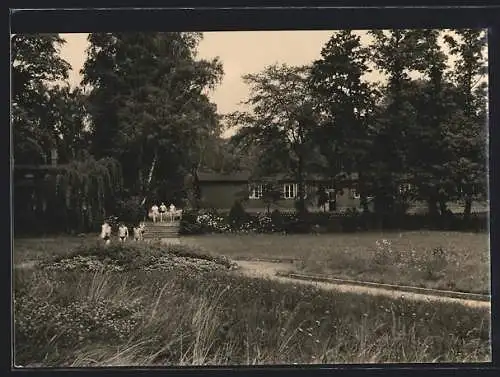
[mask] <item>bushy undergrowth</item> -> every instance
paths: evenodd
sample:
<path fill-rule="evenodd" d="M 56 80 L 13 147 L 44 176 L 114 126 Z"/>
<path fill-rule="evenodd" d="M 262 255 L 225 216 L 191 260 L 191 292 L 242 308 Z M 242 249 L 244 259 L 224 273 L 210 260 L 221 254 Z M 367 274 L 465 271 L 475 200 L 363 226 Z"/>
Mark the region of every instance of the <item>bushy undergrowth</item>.
<path fill-rule="evenodd" d="M 222 215 L 213 210 L 192 211 L 185 214 L 182 220 L 180 232 L 186 234 L 221 233 L 240 232 L 247 233 L 251 232 L 256 233 L 297 233 L 326 232 L 330 233 L 364 231 L 385 229 L 412 230 L 426 229 L 453 230 L 486 231 L 488 224 L 488 217 L 483 215 L 473 215 L 470 220 L 464 221 L 460 215 L 449 216 L 444 219 L 439 218 L 435 219 L 427 215 L 417 214 L 404 214 L 398 216 L 391 221 L 380 223 L 374 213 L 362 213 L 356 209 L 348 209 L 340 213 L 321 212 L 317 213 L 309 213 L 299 216 L 295 213 L 282 213 L 276 209 L 272 214 L 259 213 L 253 214 L 245 212 L 241 204 L 235 204 L 228 215 Z"/>
<path fill-rule="evenodd" d="M 226 269 L 235 267 L 235 263 L 223 256 L 214 256 L 206 253 L 200 248 L 182 245 L 132 244 L 118 244 L 104 245 L 100 242 L 92 245 L 82 245 L 67 255 L 51 258 L 39 264 L 42 269 L 60 271 L 71 271 L 75 270 L 96 271 L 103 269 L 117 272 L 121 271 L 140 270 L 149 271 L 159 269 L 164 270 L 184 268 L 185 269 L 212 270 L 220 268 Z"/>
<path fill-rule="evenodd" d="M 76 273 L 72 272 L 25 271 L 15 276 L 15 320 L 16 364 L 25 365 L 32 363 L 62 366 L 149 365 L 269 364 L 295 363 L 436 362 L 486 361 L 490 359 L 489 336 L 489 311 L 450 304 L 422 303 L 378 297 L 320 291 L 314 287 L 287 284 L 220 273 L 136 272 L 125 275 L 113 272 Z"/>

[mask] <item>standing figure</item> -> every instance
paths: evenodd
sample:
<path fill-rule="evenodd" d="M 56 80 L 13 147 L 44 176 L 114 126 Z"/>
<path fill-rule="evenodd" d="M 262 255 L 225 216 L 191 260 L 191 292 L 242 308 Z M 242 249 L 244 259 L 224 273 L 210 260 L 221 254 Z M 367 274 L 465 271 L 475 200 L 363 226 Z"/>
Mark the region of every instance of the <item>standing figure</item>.
<path fill-rule="evenodd" d="M 101 231 L 101 238 L 104 240 L 105 244 L 106 245 L 108 245 L 110 243 L 111 231 L 111 227 L 107 221 L 106 221 L 102 224 Z"/>
<path fill-rule="evenodd" d="M 160 218 L 160 222 L 163 222 L 163 217 L 165 214 L 167 210 L 167 209 L 166 205 L 162 202 L 159 208 Z"/>
<path fill-rule="evenodd" d="M 122 223 L 121 223 L 118 229 L 118 233 L 120 241 L 121 242 L 123 243 L 128 236 L 129 235 L 128 228 Z"/>
<path fill-rule="evenodd" d="M 153 221 L 155 224 L 159 213 L 159 209 L 157 205 L 155 204 L 153 204 L 152 208 L 151 206 L 152 217 L 153 219 Z"/>
<path fill-rule="evenodd" d="M 144 222 L 140 222 L 139 226 L 140 234 L 141 238 L 139 239 L 144 240 L 144 235 L 146 228 L 146 224 Z"/>
<path fill-rule="evenodd" d="M 175 219 L 175 214 L 176 208 L 174 204 L 170 204 L 169 208 L 170 218 L 171 216 L 171 221 L 174 221 Z"/>
<path fill-rule="evenodd" d="M 134 240 L 137 242 L 141 240 L 141 231 L 140 226 L 134 226 L 133 229 Z"/>

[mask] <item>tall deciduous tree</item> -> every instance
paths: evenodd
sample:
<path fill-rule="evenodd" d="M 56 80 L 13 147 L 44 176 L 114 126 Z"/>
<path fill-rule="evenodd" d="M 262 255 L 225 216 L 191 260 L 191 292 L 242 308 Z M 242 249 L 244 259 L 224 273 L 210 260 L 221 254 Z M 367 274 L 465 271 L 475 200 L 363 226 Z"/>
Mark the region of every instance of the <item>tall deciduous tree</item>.
<path fill-rule="evenodd" d="M 208 100 L 206 90 L 215 86 L 222 77 L 222 67 L 217 59 L 211 61 L 196 59 L 196 48 L 202 36 L 198 33 L 97 33 L 89 35 L 90 47 L 83 71 L 84 77 L 83 83 L 92 87 L 89 99 L 94 131 L 93 146 L 96 154 L 116 156 L 125 166 L 125 184 L 137 193 L 145 195 L 149 192 L 158 190 L 149 190 L 151 182 L 156 179 L 156 189 L 166 181 L 181 188 L 183 174 L 198 167 L 204 146 L 198 142 L 201 138 L 214 133 L 218 126 L 215 105 Z"/>
<path fill-rule="evenodd" d="M 367 192 L 363 183 L 366 170 L 366 160 L 370 142 L 368 128 L 374 105 L 374 88 L 362 77 L 370 71 L 368 64 L 370 56 L 368 48 L 362 46 L 360 38 L 349 30 L 343 30 L 335 33 L 323 48 L 321 54 L 321 59 L 314 62 L 312 67 L 311 82 L 318 104 L 317 110 L 321 113 L 320 122 L 315 134 L 320 151 L 327 161 L 326 171 L 334 186 L 337 178 L 343 173 L 359 173 L 359 188 L 365 208 Z"/>
<path fill-rule="evenodd" d="M 374 195 L 376 212 L 383 216 L 390 216 L 396 209 L 397 200 L 400 195 L 398 186 L 407 179 L 408 169 L 407 151 L 412 140 L 408 138 L 408 130 L 415 127 L 416 119 L 415 109 L 411 105 L 405 91 L 410 81 L 410 72 L 414 69 L 415 49 L 420 37 L 412 30 L 396 30 L 384 31 L 380 30 L 369 31 L 374 40 L 370 47 L 372 51 L 372 58 L 377 68 L 387 76 L 388 82 L 384 90 L 384 103 L 379 104 L 377 120 L 373 125 L 372 131 L 374 136 L 372 146 L 370 150 L 371 160 L 370 176 Z"/>
<path fill-rule="evenodd" d="M 260 73 L 244 75 L 244 82 L 250 85 L 251 95 L 246 103 L 251 109 L 246 112 L 236 112 L 231 115 L 233 125 L 239 125 L 238 137 L 251 143 L 258 145 L 262 148 L 262 158 L 267 160 L 259 165 L 268 173 L 285 170 L 291 171 L 298 184 L 298 209 L 301 214 L 305 211 L 305 186 L 304 181 L 311 155 L 314 150 L 311 135 L 316 122 L 314 111 L 314 100 L 309 85 L 309 67 L 293 67 L 285 65 L 271 65 Z"/>
<path fill-rule="evenodd" d="M 17 34 L 11 38 L 11 62 L 12 86 L 11 90 L 12 106 L 12 120 L 14 156 L 17 163 L 40 163 L 44 161 L 55 144 L 54 133 L 54 125 L 50 116 L 52 111 L 50 102 L 54 83 L 68 78 L 69 64 L 59 56 L 59 49 L 66 42 L 57 34 Z"/>
<path fill-rule="evenodd" d="M 413 32 L 417 42 L 413 50 L 414 62 L 413 67 L 423 74 L 423 79 L 412 82 L 408 90 L 408 96 L 417 113 L 417 121 L 415 127 L 408 130 L 408 136 L 412 142 L 409 146 L 408 153 L 408 171 L 412 177 L 412 183 L 416 187 L 417 197 L 427 202 L 430 215 L 438 214 L 438 202 L 441 213 L 445 213 L 446 203 L 450 197 L 450 175 L 445 165 L 446 161 L 450 157 L 448 152 L 449 148 L 444 137 L 446 121 L 456 109 L 454 105 L 451 85 L 445 80 L 445 72 L 447 68 L 447 59 L 439 43 L 441 32 L 437 30 L 421 30 Z"/>
<path fill-rule="evenodd" d="M 479 29 L 459 29 L 445 36 L 445 40 L 449 47 L 452 55 L 456 58 L 455 67 L 450 76 L 459 91 L 458 102 L 461 111 L 457 112 L 455 119 L 451 120 L 447 137 L 454 147 L 454 155 L 448 164 L 450 169 L 455 172 L 455 180 L 460 189 L 462 198 L 465 202 L 464 211 L 464 218 L 470 217 L 473 198 L 480 196 L 484 197 L 486 193 L 487 162 L 486 157 L 487 150 L 486 135 L 486 84 L 484 80 L 487 71 L 485 51 L 487 42 L 486 31 Z"/>

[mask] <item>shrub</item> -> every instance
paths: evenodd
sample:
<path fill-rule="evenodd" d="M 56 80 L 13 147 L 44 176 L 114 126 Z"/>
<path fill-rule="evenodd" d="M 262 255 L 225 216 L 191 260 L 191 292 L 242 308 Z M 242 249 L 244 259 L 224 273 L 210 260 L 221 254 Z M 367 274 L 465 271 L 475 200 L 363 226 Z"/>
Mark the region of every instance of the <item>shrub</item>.
<path fill-rule="evenodd" d="M 179 232 L 180 234 L 189 235 L 199 234 L 203 233 L 202 225 L 197 221 L 199 215 L 199 211 L 190 209 L 191 210 L 184 210 L 182 216 L 180 224 Z"/>
<path fill-rule="evenodd" d="M 120 220 L 125 222 L 135 224 L 143 220 L 144 216 L 146 215 L 144 207 L 141 205 L 142 199 L 137 196 L 133 196 L 123 200 L 118 201 L 117 206 L 117 214 Z"/>
<path fill-rule="evenodd" d="M 271 214 L 271 219 L 276 231 L 279 232 L 283 232 L 285 229 L 285 219 L 281 212 L 280 211 L 276 209 Z"/>
<path fill-rule="evenodd" d="M 276 232 L 277 228 L 273 222 L 273 220 L 271 216 L 264 214 L 258 214 L 255 220 L 255 230 L 260 233 L 269 233 Z"/>
<path fill-rule="evenodd" d="M 97 244 L 78 247 L 72 254 L 65 256 L 59 256 L 40 264 L 41 268 L 45 270 L 68 271 L 100 271 L 104 270 L 118 272 L 135 270 L 154 269 L 154 265 L 168 263 L 172 265 L 186 264 L 182 260 L 178 261 L 172 261 L 173 257 L 188 259 L 187 264 L 194 268 L 195 260 L 207 261 L 227 268 L 234 268 L 235 264 L 229 258 L 218 256 L 212 256 L 201 249 L 196 247 L 184 245 L 149 245 L 127 244 L 113 244 L 105 246 L 101 243 Z"/>
<path fill-rule="evenodd" d="M 390 240 L 383 239 L 376 241 L 376 246 L 373 258 L 373 262 L 378 265 L 384 265 L 393 264 L 397 263 L 401 261 L 401 255 L 399 251 L 395 249 L 393 249 L 392 244 Z"/>
<path fill-rule="evenodd" d="M 218 214 L 214 211 L 201 211 L 197 217 L 196 222 L 200 225 L 202 233 L 222 233 L 231 231 L 231 227 L 227 223 L 224 217 Z"/>
<path fill-rule="evenodd" d="M 236 200 L 230 210 L 228 217 L 228 221 L 230 226 L 235 230 L 241 229 L 244 224 L 249 221 L 249 216 L 246 212 L 240 200 Z"/>
<path fill-rule="evenodd" d="M 429 280 L 437 280 L 441 278 L 443 271 L 446 267 L 448 263 L 447 257 L 445 252 L 442 247 L 438 247 L 427 251 L 422 257 L 421 265 L 420 270 L 425 274 L 425 278 Z"/>
<path fill-rule="evenodd" d="M 103 339 L 112 342 L 124 342 L 138 326 L 140 322 L 136 314 L 140 312 L 141 306 L 138 302 L 109 300 L 101 298 L 92 301 L 74 300 L 66 305 L 55 302 L 49 302 L 45 299 L 29 293 L 16 295 L 14 300 L 15 316 L 15 328 L 16 354 L 25 356 L 16 359 L 16 363 L 23 364 L 27 362 L 25 357 L 30 355 L 33 350 L 43 350 L 49 347 L 63 350 L 92 344 Z M 45 353 L 40 353 L 36 356 L 40 357 Z"/>

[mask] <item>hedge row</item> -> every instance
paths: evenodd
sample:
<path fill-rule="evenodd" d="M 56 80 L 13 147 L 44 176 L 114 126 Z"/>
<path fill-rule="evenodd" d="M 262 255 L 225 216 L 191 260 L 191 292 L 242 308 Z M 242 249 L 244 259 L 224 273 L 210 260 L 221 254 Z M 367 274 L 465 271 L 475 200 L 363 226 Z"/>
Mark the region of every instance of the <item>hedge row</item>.
<path fill-rule="evenodd" d="M 383 230 L 418 230 L 422 229 L 456 231 L 474 231 L 479 232 L 488 230 L 488 217 L 486 213 L 474 214 L 467 221 L 460 215 L 451 215 L 435 217 L 421 214 L 406 214 L 383 219 L 372 213 L 360 213 L 353 210 L 343 214 L 335 213 L 308 213 L 300 217 L 294 213 L 282 213 L 276 210 L 270 214 L 250 214 L 238 211 L 232 211 L 227 215 L 205 210 L 203 211 L 186 211 L 181 222 L 180 234 L 193 234 L 239 232 L 271 233 L 275 232 L 294 233 L 332 233 Z"/>

